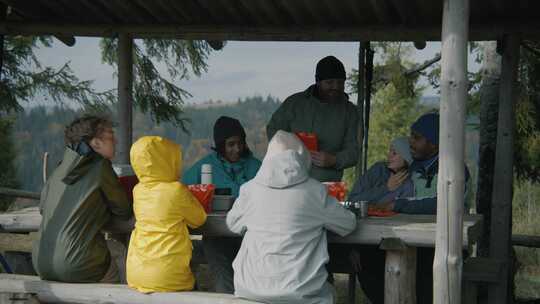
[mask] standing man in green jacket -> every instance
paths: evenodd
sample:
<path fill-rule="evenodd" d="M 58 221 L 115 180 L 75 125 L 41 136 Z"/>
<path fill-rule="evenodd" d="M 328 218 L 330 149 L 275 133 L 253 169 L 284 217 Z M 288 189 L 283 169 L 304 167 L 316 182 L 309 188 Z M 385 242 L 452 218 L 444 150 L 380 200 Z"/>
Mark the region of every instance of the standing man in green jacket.
<path fill-rule="evenodd" d="M 112 168 L 111 161 L 114 156 L 116 143 L 111 121 L 95 116 L 84 116 L 71 123 L 65 130 L 66 149 L 62 160 L 43 188 L 40 201 L 40 211 L 42 218 L 38 239 L 34 242 L 33 253 L 33 263 L 35 269 L 42 279 L 66 282 L 111 282 L 119 281 L 118 269 L 111 257 L 103 235 L 100 231 L 113 215 L 127 220 L 133 212 L 127 196 Z"/>
<path fill-rule="evenodd" d="M 322 182 L 331 181 L 341 181 L 344 169 L 355 165 L 358 158 L 358 141 L 357 137 L 358 119 L 357 107 L 349 101 L 347 96 L 344 92 L 344 85 L 346 77 L 345 69 L 342 63 L 334 56 L 327 56 L 318 62 L 316 68 L 315 83 L 302 92 L 297 93 L 288 97 L 273 115 L 266 129 L 269 141 L 278 130 L 296 133 L 300 132 L 315 133 L 318 139 L 318 151 L 311 151 L 312 165 L 310 172 L 310 176 Z"/>

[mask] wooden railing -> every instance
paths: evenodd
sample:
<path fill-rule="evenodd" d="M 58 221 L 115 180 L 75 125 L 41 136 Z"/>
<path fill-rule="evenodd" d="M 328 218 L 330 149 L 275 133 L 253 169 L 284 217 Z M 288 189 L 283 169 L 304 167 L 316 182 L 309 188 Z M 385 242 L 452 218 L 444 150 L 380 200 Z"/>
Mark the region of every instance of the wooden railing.
<path fill-rule="evenodd" d="M 27 198 L 32 199 L 39 200 L 40 198 L 40 194 L 36 192 L 27 191 L 2 187 L 0 187 L 0 195 L 3 195 L 13 197 Z"/>

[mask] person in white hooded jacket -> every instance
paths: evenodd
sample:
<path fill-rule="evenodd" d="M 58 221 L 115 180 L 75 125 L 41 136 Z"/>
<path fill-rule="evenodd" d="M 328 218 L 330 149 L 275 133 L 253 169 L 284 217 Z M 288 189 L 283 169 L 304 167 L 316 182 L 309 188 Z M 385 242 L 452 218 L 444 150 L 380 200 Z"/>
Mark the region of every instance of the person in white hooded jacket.
<path fill-rule="evenodd" d="M 309 177 L 310 159 L 309 152 L 295 135 L 279 130 L 270 141 L 267 153 L 255 178 L 241 186 L 239 196 L 226 219 L 229 229 L 244 236 L 239 252 L 233 263 L 235 296 L 270 303 L 335 303 L 335 290 L 327 281 L 327 271 L 325 267 L 329 260 L 327 248 L 327 230 L 331 231 L 343 236 L 353 231 L 356 226 L 356 219 L 353 213 L 342 207 L 335 198 L 328 196 L 325 186 L 318 181 Z"/>

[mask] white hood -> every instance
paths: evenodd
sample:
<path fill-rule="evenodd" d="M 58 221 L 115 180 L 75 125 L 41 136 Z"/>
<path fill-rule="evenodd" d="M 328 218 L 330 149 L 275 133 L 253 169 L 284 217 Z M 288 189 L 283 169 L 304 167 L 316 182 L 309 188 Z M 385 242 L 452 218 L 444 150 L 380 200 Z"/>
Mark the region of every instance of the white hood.
<path fill-rule="evenodd" d="M 294 134 L 279 130 L 273 137 L 269 144 L 267 152 L 263 160 L 262 165 L 254 179 L 258 183 L 273 188 L 284 188 L 299 184 L 306 181 L 309 177 L 309 169 L 311 166 L 310 154 L 301 141 Z"/>

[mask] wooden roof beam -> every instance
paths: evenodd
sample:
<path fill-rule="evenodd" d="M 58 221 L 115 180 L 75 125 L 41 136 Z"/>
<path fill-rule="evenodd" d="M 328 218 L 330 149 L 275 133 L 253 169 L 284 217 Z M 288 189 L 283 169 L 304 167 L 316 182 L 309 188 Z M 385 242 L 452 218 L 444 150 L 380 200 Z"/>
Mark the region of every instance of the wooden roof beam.
<path fill-rule="evenodd" d="M 199 8 L 197 9 L 205 11 L 210 18 L 212 22 L 213 25 L 222 24 L 227 23 L 227 21 L 224 17 L 221 9 L 220 8 L 216 9 L 215 6 L 214 1 L 196 0 L 193 1 L 197 3 L 197 4 Z"/>
<path fill-rule="evenodd" d="M 267 12 L 263 10 L 256 1 L 250 0 L 243 0 L 245 1 L 240 1 L 244 8 L 248 11 L 250 15 L 254 16 L 258 16 L 256 18 L 252 18 L 254 22 L 258 25 L 265 24 L 275 24 L 275 20 L 272 20 L 272 18 L 268 16 Z"/>
<path fill-rule="evenodd" d="M 73 46 L 76 42 L 75 38 L 71 35 L 67 34 L 57 34 L 51 33 L 55 38 L 69 47 Z M 39 18 L 35 15 L 38 13 L 34 9 L 26 6 L 22 10 L 20 6 L 18 9 L 15 10 L 19 12 L 17 13 L 32 18 Z M 3 16 L 4 18 L 7 16 Z"/>
<path fill-rule="evenodd" d="M 346 2 L 349 6 L 354 17 L 357 21 L 363 19 L 361 10 L 358 5 L 357 1 L 353 0 L 346 0 Z"/>
<path fill-rule="evenodd" d="M 126 24 L 130 22 L 130 17 L 132 16 L 128 16 L 119 12 L 123 9 L 117 5 L 115 1 L 102 0 L 104 1 L 99 1 L 104 7 L 107 10 L 112 14 L 114 15 L 117 20 Z M 130 10 L 130 15 L 135 13 L 131 12 Z"/>
<path fill-rule="evenodd" d="M 390 24 L 395 23 L 390 12 L 390 7 L 386 1 L 387 0 L 371 0 L 369 1 L 375 13 L 375 15 L 380 24 Z"/>
<path fill-rule="evenodd" d="M 154 9 L 152 1 L 135 1 L 131 0 L 129 1 L 118 1 L 118 6 L 122 8 L 130 13 L 130 17 L 136 18 L 136 22 L 140 23 L 144 23 L 156 21 L 160 22 L 167 21 L 161 14 Z M 151 6 L 151 9 L 147 8 Z M 106 0 L 104 1 L 110 1 Z"/>
<path fill-rule="evenodd" d="M 327 14 L 319 12 L 321 11 L 312 5 L 312 1 L 308 0 L 304 0 L 302 3 L 306 10 L 313 18 L 316 21 L 315 24 L 323 24 L 327 23 L 332 22 L 332 19 Z"/>
<path fill-rule="evenodd" d="M 95 1 L 89 0 L 81 0 L 81 4 L 83 5 L 85 10 L 90 10 L 93 15 L 103 20 L 103 22 L 108 23 L 114 23 L 115 21 L 115 17 L 110 14 L 104 6 L 99 3 Z"/>
<path fill-rule="evenodd" d="M 418 24 L 417 19 L 415 15 L 415 2 L 411 0 L 407 1 L 397 0 L 392 0 L 392 2 L 403 24 L 411 25 L 416 24 Z"/>
<path fill-rule="evenodd" d="M 286 10 L 288 14 L 292 17 L 296 24 L 300 25 L 304 25 L 307 24 L 306 12 L 303 11 L 302 8 L 298 7 L 298 2 L 296 1 L 281 0 L 280 3 L 284 10 Z"/>
<path fill-rule="evenodd" d="M 288 23 L 287 19 L 286 21 L 280 13 L 279 15 L 278 9 L 275 5 L 273 1 L 270 1 L 267 0 L 260 2 L 263 8 L 271 18 L 273 20 L 275 20 L 274 24 L 278 26 L 287 24 Z"/>
<path fill-rule="evenodd" d="M 235 5 L 236 3 L 235 1 L 219 0 L 213 0 L 216 5 L 219 3 L 219 4 L 227 14 L 226 15 L 231 17 L 235 24 L 241 25 L 245 25 L 247 23 L 249 24 L 251 20 L 250 19 L 252 18 L 247 17 L 240 8 Z"/>
<path fill-rule="evenodd" d="M 347 22 L 346 18 L 337 11 L 335 6 L 333 2 L 329 3 L 325 0 L 318 0 L 318 2 L 323 9 L 326 14 L 333 20 L 334 24 L 343 25 L 347 23 Z"/>
<path fill-rule="evenodd" d="M 180 1 L 163 0 L 159 0 L 149 1 L 142 0 L 135 2 L 157 20 L 166 23 L 188 23 L 193 19 L 183 11 L 178 9 L 176 2 Z"/>
<path fill-rule="evenodd" d="M 363 25 L 346 27 L 312 26 L 293 26 L 251 27 L 247 28 L 243 26 L 188 26 L 179 24 L 173 25 L 137 24 L 114 25 L 106 24 L 85 25 L 75 24 L 56 24 L 6 21 L 0 23 L 0 34 L 13 35 L 65 35 L 99 37 L 111 37 L 123 33 L 129 33 L 135 38 L 169 38 L 203 40 L 271 41 L 440 41 L 441 31 L 440 26 L 402 26 L 398 28 L 390 25 L 384 26 Z M 540 23 L 523 26 L 510 24 L 506 25 L 499 25 L 495 22 L 489 25 L 477 25 L 471 24 L 470 33 L 470 40 L 497 40 L 505 33 L 520 33 L 524 39 L 540 39 Z"/>

